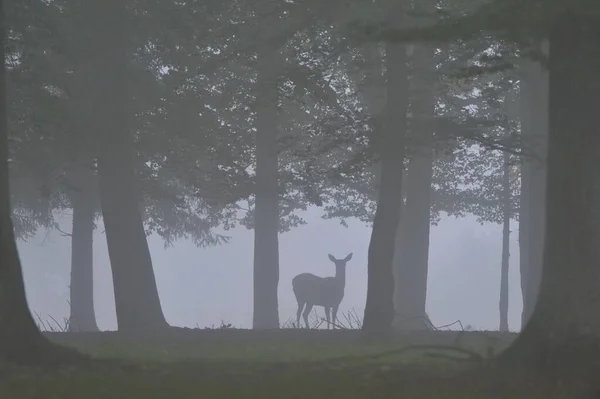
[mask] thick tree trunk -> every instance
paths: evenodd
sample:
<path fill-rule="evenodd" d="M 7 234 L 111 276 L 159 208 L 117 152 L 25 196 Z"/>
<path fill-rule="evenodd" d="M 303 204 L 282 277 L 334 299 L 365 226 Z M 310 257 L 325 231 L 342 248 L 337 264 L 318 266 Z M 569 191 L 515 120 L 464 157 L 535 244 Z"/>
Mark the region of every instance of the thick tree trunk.
<path fill-rule="evenodd" d="M 80 191 L 71 194 L 73 214 L 72 230 L 70 304 L 69 332 L 95 332 L 99 331 L 96 321 L 94 306 L 93 251 L 93 239 L 95 212 L 95 199 L 90 185 L 93 180 L 93 175 L 90 169 L 89 173 L 82 174 L 79 186 Z"/>
<path fill-rule="evenodd" d="M 160 328 L 167 326 L 161 307 L 149 250 L 140 211 L 134 166 L 134 149 L 133 138 L 128 126 L 127 63 L 127 45 L 125 5 L 117 0 L 97 0 L 89 5 L 88 24 L 95 34 L 89 50 L 94 57 L 93 65 L 96 72 L 93 77 L 93 88 L 90 94 L 93 98 L 92 123 L 98 145 L 98 173 L 101 205 L 113 278 L 117 319 L 119 330 Z"/>
<path fill-rule="evenodd" d="M 48 341 L 39 331 L 32 317 L 27 303 L 22 272 L 15 239 L 11 217 L 8 164 L 8 138 L 6 92 L 6 71 L 4 63 L 0 69 L 0 363 L 6 362 L 27 365 L 41 365 L 54 364 L 79 358 L 78 354 L 71 349 L 63 348 Z M 0 0 L 0 59 L 5 60 L 5 29 L 4 2 Z"/>
<path fill-rule="evenodd" d="M 509 332 L 508 319 L 509 295 L 509 284 L 508 279 L 509 273 L 510 241 L 510 224 L 512 211 L 511 202 L 510 169 L 510 154 L 505 151 L 503 155 L 504 160 L 503 171 L 503 227 L 502 244 L 501 267 L 500 289 L 499 310 L 500 317 L 499 330 L 505 332 Z"/>
<path fill-rule="evenodd" d="M 380 144 L 381 164 L 381 173 L 379 194 L 368 253 L 368 283 L 363 325 L 363 336 L 370 338 L 382 335 L 387 335 L 390 331 L 395 312 L 393 300 L 394 290 L 394 279 L 392 267 L 396 234 L 400 218 L 402 195 L 402 183 L 405 142 L 408 81 L 407 58 L 405 45 L 386 44 L 387 99 L 384 128 Z"/>
<path fill-rule="evenodd" d="M 527 60 L 521 66 L 521 125 L 524 143 L 527 154 L 523 160 L 521 170 L 521 188 L 520 223 L 519 230 L 521 285 L 523 298 L 522 329 L 526 325 L 535 307 L 539 291 L 545 230 L 546 176 L 546 166 L 548 123 L 548 72 L 540 63 Z"/>
<path fill-rule="evenodd" d="M 117 150 L 112 152 L 112 158 L 106 153 L 99 157 L 100 197 L 113 279 L 117 319 L 119 330 L 142 329 L 154 329 L 168 326 L 163 315 L 159 298 L 150 254 L 140 213 L 133 188 L 134 175 L 132 161 L 126 157 L 132 152 Z M 131 143 L 126 144 L 120 139 L 123 150 L 127 147 L 131 150 Z"/>
<path fill-rule="evenodd" d="M 256 153 L 256 192 L 255 215 L 254 256 L 254 302 L 253 329 L 279 329 L 278 298 L 279 266 L 278 236 L 279 226 L 278 187 L 278 148 L 277 143 L 278 137 L 277 114 L 278 92 L 277 82 L 280 70 L 279 66 L 281 62 L 279 55 L 261 60 L 259 67 L 259 72 L 257 92 Z"/>
<path fill-rule="evenodd" d="M 522 333 L 500 360 L 510 360 L 513 364 L 557 368 L 571 372 L 597 372 L 600 359 L 600 291 L 598 284 L 600 277 L 600 254 L 597 240 L 600 235 L 600 143 L 597 120 L 597 98 L 600 91 L 600 46 L 600 19 L 596 16 L 567 14 L 560 17 L 550 31 L 550 84 L 549 108 L 550 124 L 548 144 L 546 230 L 543 263 L 543 274 L 539 298 L 532 316 Z"/>
<path fill-rule="evenodd" d="M 412 58 L 413 64 L 414 86 L 412 92 L 416 93 L 411 105 L 413 117 L 412 133 L 417 144 L 416 148 L 411 149 L 411 157 L 403 186 L 406 190 L 406 205 L 402 213 L 403 217 L 397 232 L 394 256 L 395 289 L 394 294 L 395 318 L 394 325 L 400 329 L 430 329 L 430 323 L 426 313 L 427 284 L 431 207 L 431 197 L 434 155 L 432 146 L 435 105 L 435 87 L 436 83 L 435 66 L 433 62 L 434 47 L 421 45 L 416 47 Z"/>

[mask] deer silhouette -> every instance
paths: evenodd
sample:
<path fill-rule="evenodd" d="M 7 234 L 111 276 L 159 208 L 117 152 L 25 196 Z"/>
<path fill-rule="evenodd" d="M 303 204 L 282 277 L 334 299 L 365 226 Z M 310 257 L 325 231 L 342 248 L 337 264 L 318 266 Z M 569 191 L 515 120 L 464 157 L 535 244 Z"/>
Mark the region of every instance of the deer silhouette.
<path fill-rule="evenodd" d="M 334 277 L 321 277 L 308 273 L 303 273 L 294 277 L 292 281 L 293 290 L 297 300 L 298 305 L 297 316 L 297 326 L 300 327 L 300 316 L 302 315 L 306 328 L 309 328 L 308 321 L 308 316 L 314 306 L 323 306 L 325 310 L 328 330 L 332 326 L 335 330 L 335 324 L 338 308 L 344 296 L 344 292 L 346 279 L 346 263 L 351 259 L 353 254 L 349 253 L 344 259 L 337 259 L 329 253 L 328 257 L 335 265 L 336 271 Z"/>

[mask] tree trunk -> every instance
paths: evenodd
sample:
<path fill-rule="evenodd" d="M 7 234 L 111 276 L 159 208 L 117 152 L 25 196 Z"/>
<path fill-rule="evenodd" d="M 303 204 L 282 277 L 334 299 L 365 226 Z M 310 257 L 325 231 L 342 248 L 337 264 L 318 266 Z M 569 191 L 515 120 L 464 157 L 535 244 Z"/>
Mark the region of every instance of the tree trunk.
<path fill-rule="evenodd" d="M 161 328 L 167 326 L 161 307 L 149 250 L 140 211 L 134 166 L 134 141 L 128 125 L 128 96 L 126 72 L 128 64 L 125 7 L 119 0 L 96 0 L 86 8 L 92 12 L 87 19 L 90 27 L 94 33 L 89 52 L 94 56 L 95 73 L 93 77 L 93 88 L 90 94 L 93 98 L 92 125 L 98 145 L 98 173 L 101 205 L 112 272 L 118 326 L 120 330 Z"/>
<path fill-rule="evenodd" d="M 400 218 L 402 191 L 403 161 L 404 161 L 408 81 L 406 46 L 397 44 L 386 44 L 387 100 L 382 138 L 380 144 L 381 168 L 379 193 L 368 254 L 368 277 L 367 296 L 363 324 L 363 336 L 370 338 L 389 334 L 394 316 L 394 279 L 392 267 L 396 234 Z"/>
<path fill-rule="evenodd" d="M 278 235 L 279 225 L 278 190 L 278 148 L 277 143 L 278 137 L 277 114 L 278 92 L 277 82 L 280 70 L 281 61 L 278 54 L 273 57 L 268 57 L 260 61 L 257 92 L 256 151 L 256 192 L 255 215 L 254 254 L 254 304 L 253 329 L 279 329 L 278 298 L 279 266 Z"/>
<path fill-rule="evenodd" d="M 509 295 L 509 284 L 508 279 L 509 275 L 510 239 L 510 224 L 512 211 L 511 206 L 510 164 L 510 155 L 506 150 L 503 154 L 504 161 L 503 170 L 503 225 L 502 248 L 501 265 L 500 294 L 499 305 L 500 319 L 499 330 L 502 332 L 509 332 L 508 319 Z"/>
<path fill-rule="evenodd" d="M 543 252 L 545 228 L 546 163 L 548 126 L 548 72 L 541 64 L 527 59 L 521 66 L 521 96 L 522 106 L 521 125 L 526 154 L 522 162 L 521 175 L 521 200 L 519 222 L 519 230 L 521 285 L 523 298 L 522 329 L 526 324 L 534 309 L 538 296 L 541 279 L 542 256 Z"/>
<path fill-rule="evenodd" d="M 600 289 L 598 285 L 600 278 L 600 256 L 597 239 L 600 234 L 600 138 L 597 121 L 597 97 L 600 90 L 600 46 L 600 19 L 596 16 L 565 14 L 556 20 L 550 32 L 549 138 L 548 142 L 546 230 L 543 263 L 543 274 L 538 301 L 532 316 L 522 333 L 500 359 L 511 361 L 511 365 L 558 368 L 565 372 L 597 372 L 600 358 Z"/>
<path fill-rule="evenodd" d="M 90 186 L 94 175 L 90 172 L 83 175 L 79 182 L 80 191 L 72 194 L 72 207 L 73 211 L 71 261 L 70 307 L 69 332 L 95 332 L 99 331 L 96 321 L 94 306 L 93 251 L 93 239 L 95 212 L 93 191 Z"/>
<path fill-rule="evenodd" d="M 80 357 L 74 350 L 61 347 L 50 342 L 39 331 L 32 317 L 27 303 L 22 272 L 15 239 L 11 217 L 8 162 L 9 155 L 8 142 L 6 91 L 6 69 L 3 62 L 0 71 L 0 363 L 5 362 L 27 365 L 43 365 L 54 364 L 74 360 Z M 0 0 L 0 59 L 5 60 L 5 25 L 4 2 Z"/>
<path fill-rule="evenodd" d="M 531 315 L 531 310 L 527 301 L 528 284 L 527 286 L 530 254 L 531 220 L 531 214 L 532 208 L 530 199 L 531 183 L 531 177 L 530 168 L 526 164 L 530 161 L 522 157 L 520 168 L 520 182 L 521 186 L 520 190 L 519 211 L 519 235 L 518 239 L 519 247 L 520 287 L 521 285 L 522 301 L 523 305 L 521 319 L 521 330 L 524 328 Z M 525 127 L 522 119 L 521 124 L 521 130 L 524 132 Z"/>
<path fill-rule="evenodd" d="M 397 231 L 394 255 L 395 288 L 394 292 L 395 318 L 394 325 L 400 329 L 428 329 L 430 324 L 426 311 L 427 283 L 431 209 L 431 197 L 434 155 L 432 146 L 435 105 L 435 66 L 433 62 L 434 48 L 430 46 L 419 45 L 415 49 L 413 57 L 414 90 L 415 96 L 412 100 L 411 108 L 414 122 L 412 128 L 412 132 L 418 145 L 411 150 L 412 156 L 410 160 L 404 186 L 406 190 L 406 205 L 402 213 L 403 217 Z"/>

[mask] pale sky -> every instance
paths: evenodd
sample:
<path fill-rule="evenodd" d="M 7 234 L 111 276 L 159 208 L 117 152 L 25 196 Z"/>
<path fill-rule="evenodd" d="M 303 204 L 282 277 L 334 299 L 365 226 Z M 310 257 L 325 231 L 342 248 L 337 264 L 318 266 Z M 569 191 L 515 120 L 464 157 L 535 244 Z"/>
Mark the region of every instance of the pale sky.
<path fill-rule="evenodd" d="M 250 328 L 252 323 L 252 286 L 253 232 L 244 228 L 226 232 L 232 237 L 230 244 L 206 249 L 198 248 L 191 242 L 181 241 L 166 250 L 159 236 L 148 237 L 163 310 L 168 322 L 174 326 L 201 327 L 230 323 L 236 327 Z M 499 321 L 498 309 L 501 257 L 501 226 L 492 224 L 480 225 L 472 218 L 461 219 L 445 218 L 431 232 L 427 310 L 434 325 L 443 325 L 460 320 L 464 326 L 470 325 L 478 329 L 498 329 Z M 296 303 L 291 287 L 291 280 L 298 273 L 309 272 L 322 276 L 334 275 L 334 264 L 327 259 L 328 252 L 340 259 L 352 251 L 355 255 L 348 264 L 345 296 L 340 307 L 340 314 L 353 308 L 362 318 L 366 293 L 367 252 L 371 229 L 357 221 L 350 221 L 347 229 L 336 220 L 320 219 L 321 211 L 316 208 L 302 214 L 309 224 L 280 235 L 280 271 L 279 298 L 281 323 L 295 316 Z M 30 308 L 46 321 L 52 317 L 61 323 L 69 314 L 70 237 L 64 237 L 57 231 L 41 231 L 33 239 L 19 244 Z M 117 329 L 110 269 L 103 227 L 100 222 L 94 238 L 95 309 L 99 327 L 103 330 Z M 521 300 L 519 271 L 518 224 L 513 222 L 511 236 L 509 326 L 512 331 L 520 329 Z M 71 232 L 70 219 L 67 215 L 61 225 L 61 230 Z M 316 308 L 322 318 L 323 308 Z"/>

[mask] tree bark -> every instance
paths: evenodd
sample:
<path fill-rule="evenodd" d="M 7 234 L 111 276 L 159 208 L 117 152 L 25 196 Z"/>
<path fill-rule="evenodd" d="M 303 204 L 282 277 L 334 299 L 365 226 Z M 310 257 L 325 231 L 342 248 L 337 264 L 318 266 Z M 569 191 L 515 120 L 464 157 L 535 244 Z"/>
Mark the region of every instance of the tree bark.
<path fill-rule="evenodd" d="M 113 279 L 118 330 L 149 329 L 167 327 L 161 306 L 140 210 L 134 166 L 134 141 L 128 125 L 128 96 L 126 72 L 128 66 L 125 6 L 118 0 L 95 0 L 86 9 L 92 12 L 87 15 L 88 26 L 93 32 L 93 39 L 89 44 L 90 52 L 93 56 L 95 71 L 90 95 L 93 99 L 92 121 L 98 148 L 98 173 L 101 205 L 105 228 Z"/>
<path fill-rule="evenodd" d="M 510 224 L 512 211 L 511 206 L 510 166 L 510 155 L 506 150 L 503 154 L 504 161 L 503 164 L 503 228 L 502 245 L 501 268 L 500 288 L 499 311 L 500 317 L 499 330 L 502 332 L 509 332 L 508 318 L 509 296 L 509 286 L 508 277 L 509 273 L 510 241 Z"/>
<path fill-rule="evenodd" d="M 256 151 L 256 187 L 255 218 L 254 251 L 254 304 L 253 329 L 279 329 L 278 296 L 279 268 L 278 234 L 279 229 L 278 170 L 278 148 L 277 144 L 278 136 L 277 115 L 278 91 L 277 82 L 280 71 L 280 54 L 260 60 L 257 92 Z"/>
<path fill-rule="evenodd" d="M 412 154 L 403 185 L 406 189 L 406 205 L 402 212 L 403 217 L 397 231 L 394 255 L 395 288 L 394 293 L 395 319 L 394 324 L 397 328 L 406 330 L 431 328 L 426 310 L 428 264 L 431 210 L 431 197 L 434 155 L 432 144 L 434 130 L 433 125 L 435 109 L 435 65 L 433 61 L 434 50 L 432 46 L 418 45 L 415 49 L 412 59 L 414 88 L 411 92 L 416 93 L 412 101 L 411 108 L 414 122 L 412 132 L 418 145 L 410 150 Z"/>
<path fill-rule="evenodd" d="M 538 296 L 541 279 L 542 256 L 543 252 L 545 228 L 546 163 L 548 132 L 548 72 L 540 63 L 525 59 L 521 66 L 521 98 L 522 104 L 521 127 L 526 154 L 523 158 L 521 170 L 521 189 L 519 233 L 521 284 L 523 300 L 522 327 L 523 329 L 533 312 Z"/>
<path fill-rule="evenodd" d="M 88 172 L 81 171 L 81 177 L 78 183 L 79 191 L 71 195 L 73 215 L 72 230 L 70 299 L 70 307 L 69 332 L 95 332 L 99 331 L 96 321 L 94 306 L 93 249 L 93 238 L 95 214 L 95 202 L 94 193 L 90 186 L 94 177 L 90 167 Z"/>
<path fill-rule="evenodd" d="M 7 117 L 6 88 L 6 69 L 3 62 L 0 71 L 0 363 L 6 362 L 24 365 L 53 365 L 58 363 L 67 362 L 84 357 L 73 350 L 61 347 L 50 342 L 39 331 L 32 317 L 27 303 L 21 266 L 16 245 L 11 216 L 8 162 L 9 157 Z M 5 41 L 6 35 L 4 7 L 4 1 L 0 0 L 0 59 L 5 60 Z"/>
<path fill-rule="evenodd" d="M 379 193 L 368 254 L 368 277 L 367 296 L 363 324 L 363 336 L 373 338 L 389 334 L 395 313 L 393 300 L 394 292 L 394 279 L 392 267 L 396 234 L 400 220 L 402 189 L 403 163 L 404 159 L 408 86 L 407 53 L 405 45 L 387 43 L 386 50 L 387 100 L 384 125 L 380 145 L 381 173 Z"/>
<path fill-rule="evenodd" d="M 600 277 L 600 254 L 597 240 L 600 235 L 600 140 L 597 121 L 597 97 L 600 90 L 600 46 L 600 19 L 595 15 L 565 14 L 556 19 L 550 32 L 549 133 L 548 143 L 546 229 L 543 263 L 543 274 L 538 301 L 531 318 L 522 333 L 500 359 L 516 364 L 539 368 L 560 368 L 561 372 L 597 373 L 600 363 L 600 290 L 598 284 Z"/>

